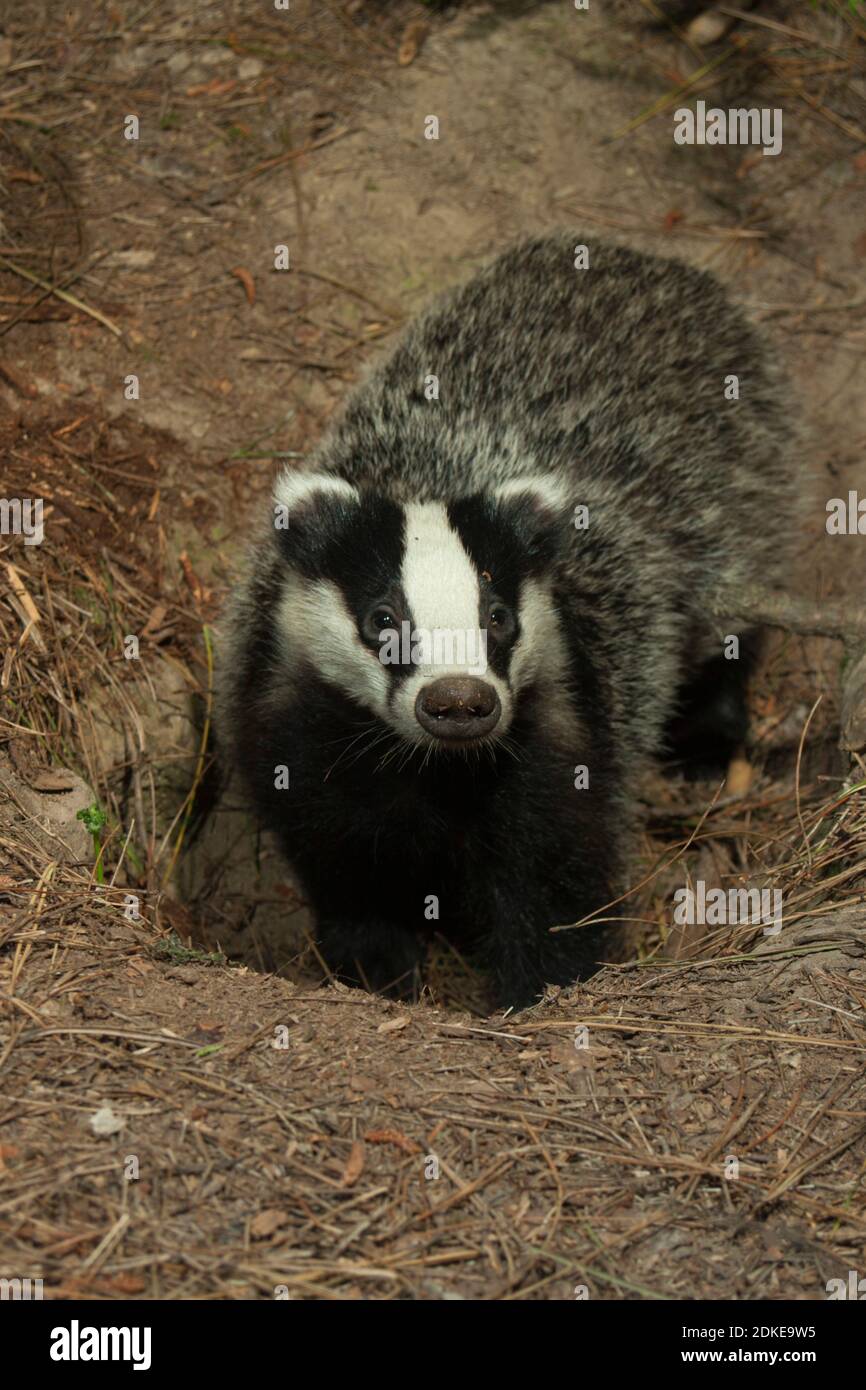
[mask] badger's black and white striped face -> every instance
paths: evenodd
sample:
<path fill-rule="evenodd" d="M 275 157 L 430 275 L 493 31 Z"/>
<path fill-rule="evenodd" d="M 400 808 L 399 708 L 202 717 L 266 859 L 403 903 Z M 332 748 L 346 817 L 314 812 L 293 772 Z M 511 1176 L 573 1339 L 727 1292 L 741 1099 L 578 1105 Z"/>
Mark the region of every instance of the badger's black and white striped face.
<path fill-rule="evenodd" d="M 274 493 L 275 524 L 286 566 L 284 588 L 278 610 L 279 640 L 287 645 L 292 665 L 307 663 L 326 681 L 387 723 L 398 735 L 415 744 L 465 750 L 503 735 L 512 722 L 521 691 L 537 682 L 542 671 L 561 671 L 566 660 L 550 586 L 550 566 L 563 533 L 566 501 L 549 480 L 528 477 L 448 505 L 437 502 L 401 504 L 374 492 L 360 491 L 336 475 L 284 473 Z"/>

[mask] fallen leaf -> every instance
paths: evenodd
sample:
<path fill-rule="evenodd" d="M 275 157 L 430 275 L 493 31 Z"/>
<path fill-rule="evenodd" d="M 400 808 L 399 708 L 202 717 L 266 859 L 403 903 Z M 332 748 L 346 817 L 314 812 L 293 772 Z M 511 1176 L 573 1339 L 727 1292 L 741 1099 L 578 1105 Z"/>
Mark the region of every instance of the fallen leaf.
<path fill-rule="evenodd" d="M 36 387 L 26 380 L 4 360 L 0 362 L 0 375 L 22 396 L 29 399 L 34 399 L 39 395 Z"/>
<path fill-rule="evenodd" d="M 362 1093 L 374 1091 L 378 1090 L 379 1084 L 375 1079 L 360 1073 L 356 1073 L 349 1078 L 348 1085 L 351 1091 Z"/>
<path fill-rule="evenodd" d="M 377 1029 L 377 1034 L 386 1034 L 395 1033 L 401 1031 L 407 1027 L 411 1021 L 409 1015 L 403 1015 L 396 1018 L 383 1022 Z"/>
<path fill-rule="evenodd" d="M 363 1136 L 366 1142 L 381 1144 L 393 1144 L 404 1152 L 413 1155 L 422 1152 L 421 1146 L 397 1130 L 383 1129 L 368 1132 Z"/>
<path fill-rule="evenodd" d="M 224 79 L 214 78 L 209 81 L 189 87 L 185 92 L 188 97 L 204 95 L 214 96 L 226 94 L 236 88 L 237 82 L 232 79 Z"/>
<path fill-rule="evenodd" d="M 733 758 L 730 763 L 727 772 L 725 794 L 729 796 L 742 797 L 748 793 L 753 779 L 754 771 L 751 764 L 743 758 Z"/>
<path fill-rule="evenodd" d="M 223 1045 L 222 1029 L 219 1024 L 209 1028 L 196 1024 L 185 1036 L 184 1040 L 196 1044 L 203 1052 L 217 1044 Z"/>
<path fill-rule="evenodd" d="M 148 637 L 161 628 L 167 612 L 167 605 L 159 603 L 153 608 L 141 632 L 141 637 Z"/>
<path fill-rule="evenodd" d="M 255 284 L 251 273 L 243 267 L 239 266 L 231 269 L 230 273 L 241 281 L 244 287 L 248 301 L 251 306 L 255 304 L 256 296 Z"/>
<path fill-rule="evenodd" d="M 362 1172 L 365 1160 L 365 1149 L 362 1141 L 356 1139 L 353 1143 L 346 1163 L 343 1172 L 340 1185 L 344 1187 L 354 1186 Z"/>
<path fill-rule="evenodd" d="M 590 1048 L 575 1048 L 572 1042 L 557 1038 L 550 1046 L 549 1053 L 551 1061 L 557 1066 L 569 1071 L 590 1069 L 594 1070 L 596 1062 L 595 1051 Z"/>
<path fill-rule="evenodd" d="M 289 1217 L 285 1212 L 277 1209 L 270 1209 L 259 1212 L 252 1220 L 250 1226 L 250 1232 L 253 1238 L 262 1239 L 270 1237 L 281 1227 L 288 1223 Z"/>
<path fill-rule="evenodd" d="M 46 793 L 58 793 L 67 792 L 75 788 L 77 780 L 71 772 L 61 769 L 42 769 L 27 778 L 28 783 L 33 789 Z"/>
<path fill-rule="evenodd" d="M 142 957 L 133 957 L 127 963 L 127 975 L 132 976 L 141 976 L 152 972 L 155 968 L 154 964 L 150 961 Z"/>
<path fill-rule="evenodd" d="M 422 20 L 416 20 L 409 24 L 403 34 L 398 53 L 398 65 L 405 66 L 411 64 L 420 51 L 429 31 L 428 25 Z"/>
<path fill-rule="evenodd" d="M 144 1278 L 128 1273 L 120 1273 L 112 1276 L 101 1276 L 94 1281 L 94 1286 L 105 1292 L 126 1295 L 133 1295 L 144 1292 L 147 1286 Z"/>

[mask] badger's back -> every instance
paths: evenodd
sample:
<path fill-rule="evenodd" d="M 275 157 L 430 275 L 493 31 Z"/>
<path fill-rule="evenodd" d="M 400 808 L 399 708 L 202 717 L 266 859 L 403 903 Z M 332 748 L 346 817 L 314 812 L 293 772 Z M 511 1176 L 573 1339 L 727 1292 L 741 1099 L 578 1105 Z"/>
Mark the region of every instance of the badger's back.
<path fill-rule="evenodd" d="M 372 485 L 401 500 L 454 498 L 525 473 L 547 471 L 567 477 L 576 502 L 596 505 L 596 520 L 610 535 L 627 533 L 632 546 L 651 531 L 668 550 L 674 544 L 684 577 L 691 555 L 712 575 L 720 566 L 733 584 L 784 559 L 796 497 L 791 405 L 787 388 L 768 346 L 713 276 L 684 265 L 571 233 L 557 233 L 516 245 L 466 284 L 442 297 L 408 329 L 392 353 L 351 398 L 339 424 L 320 450 L 320 461 L 357 483 Z M 778 541 L 768 555 L 766 517 L 771 509 Z M 589 268 L 575 269 L 575 247 L 588 246 Z M 424 388 L 432 376 L 438 380 L 438 398 L 429 400 Z M 742 574 L 728 541 L 740 537 Z M 733 379 L 740 398 L 726 399 Z"/>

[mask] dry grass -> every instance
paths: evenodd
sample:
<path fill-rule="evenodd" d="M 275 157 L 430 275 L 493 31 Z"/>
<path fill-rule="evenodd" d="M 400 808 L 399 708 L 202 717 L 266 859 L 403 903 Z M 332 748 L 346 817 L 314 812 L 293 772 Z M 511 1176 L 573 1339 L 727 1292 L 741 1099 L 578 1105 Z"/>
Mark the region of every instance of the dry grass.
<path fill-rule="evenodd" d="M 26 877 L 2 909 L 4 1027 L 0 1223 L 4 1268 L 44 1279 L 48 1296 L 269 1298 L 283 1285 L 292 1297 L 569 1297 L 575 1283 L 602 1297 L 822 1297 L 825 1281 L 855 1266 L 866 1232 L 864 1193 L 863 988 L 863 930 L 850 913 L 835 914 L 830 931 L 794 929 L 766 952 L 631 970 L 607 969 L 583 989 L 562 992 L 518 1020 L 477 1021 L 423 1004 L 406 1008 L 337 988 L 312 995 L 286 982 L 190 958 L 167 963 L 151 925 L 124 921 L 119 889 L 97 892 L 85 876 L 44 864 L 18 840 L 17 871 Z M 119 1132 L 97 1138 L 90 1120 L 106 1108 Z"/>

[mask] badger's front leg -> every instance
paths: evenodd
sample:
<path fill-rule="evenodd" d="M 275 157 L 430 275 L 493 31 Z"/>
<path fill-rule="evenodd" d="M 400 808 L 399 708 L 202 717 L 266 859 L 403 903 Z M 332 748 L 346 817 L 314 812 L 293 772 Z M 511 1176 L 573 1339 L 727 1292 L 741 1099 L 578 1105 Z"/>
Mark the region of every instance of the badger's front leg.
<path fill-rule="evenodd" d="M 553 932 L 551 928 L 574 923 L 612 903 L 618 895 L 622 858 L 622 832 L 606 798 L 576 789 L 568 795 L 585 800 L 552 805 L 549 786 L 545 796 L 538 787 L 529 797 L 510 798 L 501 808 L 496 838 L 501 837 L 501 852 L 478 855 L 472 870 L 476 922 L 482 924 L 489 966 L 500 1006 L 524 1007 L 536 1002 L 547 984 L 567 985 L 594 974 L 617 942 L 616 907 L 600 912 L 607 922 Z M 519 825 L 519 838 L 512 830 Z"/>
<path fill-rule="evenodd" d="M 528 874 L 524 881 L 498 885 L 495 918 L 488 936 L 487 952 L 500 1007 L 525 1007 L 537 1001 L 547 984 L 568 985 L 592 975 L 600 968 L 610 950 L 614 924 L 587 925 L 553 933 L 550 929 L 575 922 L 604 906 L 613 896 L 599 885 L 587 891 L 585 886 L 575 882 L 565 892 L 560 884 L 551 891 Z M 616 913 L 612 910 L 604 915 L 610 918 Z M 587 875 L 593 871 L 586 865 Z"/>
<path fill-rule="evenodd" d="M 419 932 L 413 929 L 413 917 L 402 910 L 403 895 L 399 878 L 388 872 L 387 863 L 376 862 L 373 841 L 368 844 L 343 838 L 339 855 L 294 854 L 294 863 L 315 916 L 315 946 L 328 970 L 344 983 L 400 998 L 415 994 L 425 947 Z"/>
<path fill-rule="evenodd" d="M 547 984 L 569 985 L 593 975 L 602 965 L 610 948 L 610 927 L 589 925 L 560 933 L 551 933 L 550 925 L 561 925 L 556 919 L 562 915 L 526 912 L 502 920 L 491 942 L 491 967 L 496 986 L 497 1003 L 503 1008 L 523 1008 L 537 1002 Z M 587 905 L 587 911 L 593 911 L 597 904 Z M 578 908 L 577 919 L 585 915 Z"/>

